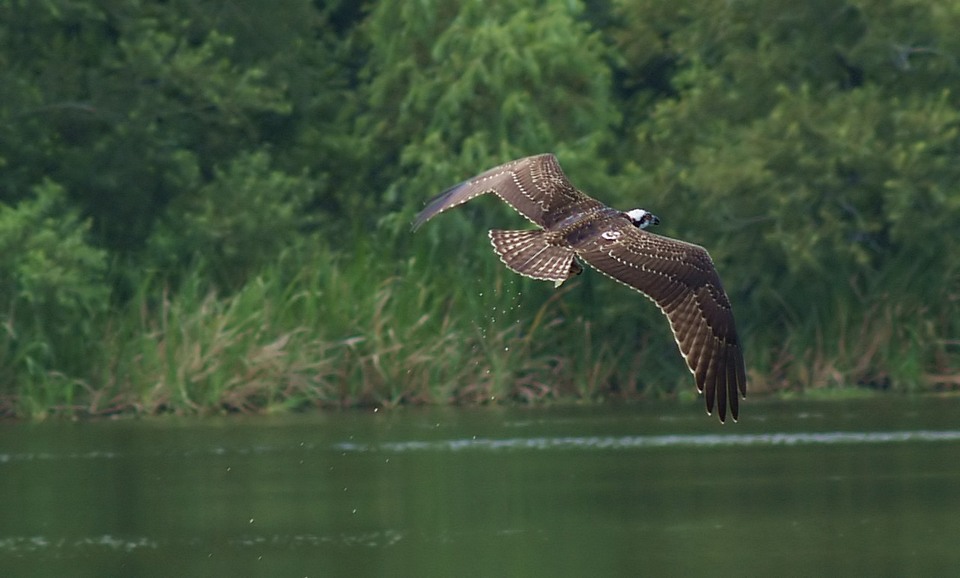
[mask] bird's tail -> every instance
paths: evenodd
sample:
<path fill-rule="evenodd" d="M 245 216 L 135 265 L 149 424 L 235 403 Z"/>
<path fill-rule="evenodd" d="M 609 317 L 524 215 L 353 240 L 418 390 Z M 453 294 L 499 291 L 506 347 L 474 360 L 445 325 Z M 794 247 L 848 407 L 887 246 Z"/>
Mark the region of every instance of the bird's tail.
<path fill-rule="evenodd" d="M 524 230 L 514 231 L 490 230 L 489 235 L 492 245 L 504 264 L 516 273 L 539 280 L 553 280 L 557 286 L 567 279 L 582 272 L 582 268 L 576 260 L 574 251 L 550 243 L 545 230 Z"/>

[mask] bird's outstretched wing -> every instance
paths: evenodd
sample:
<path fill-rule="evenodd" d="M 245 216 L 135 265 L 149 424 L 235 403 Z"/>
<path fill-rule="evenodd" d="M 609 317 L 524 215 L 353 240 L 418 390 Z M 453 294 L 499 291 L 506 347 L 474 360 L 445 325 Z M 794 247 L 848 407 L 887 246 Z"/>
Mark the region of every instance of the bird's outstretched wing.
<path fill-rule="evenodd" d="M 587 264 L 618 281 L 642 293 L 655 302 L 668 318 L 670 326 L 684 359 L 694 375 L 698 390 L 704 394 L 708 413 L 716 407 L 720 421 L 725 421 L 728 406 L 734 420 L 738 419 L 739 397 L 746 394 L 746 377 L 743 357 L 730 304 L 709 254 L 703 247 L 646 232 L 636 227 L 627 219 L 618 217 L 609 220 L 606 229 L 575 244 L 573 248 Z"/>
<path fill-rule="evenodd" d="M 448 189 L 429 202 L 414 220 L 414 230 L 437 214 L 460 205 L 480 195 L 492 192 L 532 222 L 542 227 L 547 228 L 569 216 L 603 206 L 600 202 L 587 196 L 574 187 L 567 179 L 554 155 L 542 154 L 512 161 L 494 168 Z"/>
<path fill-rule="evenodd" d="M 716 408 L 721 421 L 725 420 L 728 408 L 734 420 L 738 418 L 740 396 L 746 393 L 746 376 L 742 352 L 729 302 L 709 254 L 702 247 L 646 232 L 637 227 L 626 214 L 610 209 L 575 188 L 567 179 L 553 154 L 544 154 L 508 162 L 450 188 L 428 203 L 415 219 L 415 229 L 436 215 L 486 193 L 494 193 L 531 221 L 548 231 L 516 232 L 492 231 L 491 238 L 495 248 L 508 267 L 524 275 L 561 282 L 581 270 L 567 251 L 574 251 L 590 266 L 647 296 L 665 313 L 684 359 L 694 375 L 698 390 L 704 394 L 708 413 Z M 549 243 L 543 241 L 542 234 L 554 235 Z"/>

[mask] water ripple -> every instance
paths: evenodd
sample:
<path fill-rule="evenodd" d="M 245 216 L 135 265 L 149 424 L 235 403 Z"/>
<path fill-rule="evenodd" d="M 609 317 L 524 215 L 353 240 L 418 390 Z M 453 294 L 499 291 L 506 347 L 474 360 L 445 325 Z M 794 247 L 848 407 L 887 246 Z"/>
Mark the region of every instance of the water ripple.
<path fill-rule="evenodd" d="M 633 436 L 579 436 L 488 438 L 477 437 L 456 439 L 373 442 L 345 441 L 331 444 L 302 442 L 294 448 L 288 445 L 273 446 L 263 445 L 228 449 L 220 446 L 194 449 L 183 452 L 156 452 L 139 455 L 172 456 L 195 458 L 259 455 L 296 451 L 306 452 L 330 449 L 343 453 L 382 452 L 414 452 L 505 451 L 528 450 L 621 450 L 678 447 L 790 446 L 807 445 L 874 444 L 914 442 L 960 442 L 960 430 L 916 430 L 912 431 L 849 432 L 808 432 L 749 434 L 688 434 Z M 91 451 L 56 453 L 47 452 L 23 453 L 0 453 L 0 467 L 17 463 L 71 460 L 111 460 L 130 457 L 114 451 Z"/>
<path fill-rule="evenodd" d="M 960 430 L 919 430 L 915 431 L 876 432 L 845 432 L 745 434 L 707 434 L 604 437 L 600 436 L 574 437 L 542 437 L 498 439 L 480 438 L 421 441 L 387 442 L 376 444 L 349 442 L 335 444 L 334 448 L 339 451 L 352 452 L 470 451 L 600 449 L 633 449 L 675 447 L 785 446 L 806 445 L 869 444 L 915 442 L 960 442 Z"/>
<path fill-rule="evenodd" d="M 12 536 L 0 538 L 0 552 L 7 553 L 21 554 L 27 552 L 50 551 L 82 551 L 86 549 L 98 549 L 127 552 L 142 549 L 155 549 L 159 546 L 156 541 L 145 537 L 133 538 L 121 538 L 107 534 L 103 535 L 71 539 L 61 538 L 57 539 L 41 536 Z"/>

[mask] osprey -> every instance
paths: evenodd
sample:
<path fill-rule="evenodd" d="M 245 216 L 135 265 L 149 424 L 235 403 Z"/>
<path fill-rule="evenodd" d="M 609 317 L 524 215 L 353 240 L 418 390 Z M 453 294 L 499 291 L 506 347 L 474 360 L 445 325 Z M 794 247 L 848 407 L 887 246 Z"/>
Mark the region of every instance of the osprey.
<path fill-rule="evenodd" d="M 578 259 L 609 277 L 638 291 L 653 301 L 666 316 L 681 353 L 694 376 L 698 391 L 704 394 L 708 415 L 716 406 L 721 423 L 725 420 L 728 406 L 734 420 L 738 419 L 739 397 L 746 395 L 746 378 L 743 357 L 731 307 L 711 258 L 705 249 L 699 246 L 648 232 L 645 228 L 659 223 L 659 218 L 642 208 L 624 212 L 608 207 L 580 191 L 569 182 L 553 154 L 542 154 L 508 162 L 448 189 L 431 201 L 417 216 L 414 223 L 415 230 L 434 216 L 483 194 L 493 193 L 541 229 L 533 230 L 490 230 L 489 236 L 495 251 L 506 266 L 517 273 L 536 279 L 553 281 L 558 285 L 583 271 Z"/>

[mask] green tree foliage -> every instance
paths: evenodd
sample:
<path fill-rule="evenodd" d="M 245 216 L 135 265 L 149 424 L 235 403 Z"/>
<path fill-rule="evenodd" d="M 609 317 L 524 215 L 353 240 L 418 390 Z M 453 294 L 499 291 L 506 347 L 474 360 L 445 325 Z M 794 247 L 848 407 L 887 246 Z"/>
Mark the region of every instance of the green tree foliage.
<path fill-rule="evenodd" d="M 364 149 L 381 162 L 392 164 L 384 200 L 392 202 L 403 196 L 408 206 L 419 204 L 442 183 L 453 183 L 483 167 L 492 166 L 508 159 L 551 150 L 560 153 L 572 169 L 579 169 L 584 180 L 598 180 L 606 165 L 598 160 L 603 146 L 610 143 L 619 115 L 610 91 L 610 71 L 605 61 L 609 54 L 599 35 L 583 21 L 583 6 L 577 2 L 544 2 L 537 0 L 513 0 L 491 3 L 478 0 L 430 1 L 420 2 L 377 1 L 362 28 L 371 50 L 364 74 L 370 83 L 365 88 L 371 111 L 363 121 Z"/>
<path fill-rule="evenodd" d="M 650 31 L 651 23 L 638 26 L 659 41 L 645 52 L 624 32 L 649 19 L 643 3 L 622 2 L 625 26 L 617 37 L 625 49 L 639 53 L 637 62 L 668 62 L 673 70 L 671 91 L 647 108 L 647 116 L 636 123 L 637 177 L 659 192 L 657 205 L 694 207 L 680 233 L 695 240 L 707 230 L 714 256 L 727 265 L 727 277 L 752 306 L 758 334 L 766 342 L 805 327 L 826 337 L 824 356 L 839 348 L 837 323 L 868 324 L 880 300 L 902 299 L 894 325 L 912 326 L 930 301 L 950 302 L 960 273 L 960 256 L 932 239 L 952 243 L 957 237 L 950 224 L 960 215 L 958 113 L 957 42 L 949 30 L 960 22 L 955 2 L 952 10 L 906 2 L 814 3 L 765 2 L 715 3 L 707 9 L 712 18 L 692 17 L 702 4 L 649 3 L 672 27 Z M 928 332 L 922 340 L 928 352 L 939 349 L 937 332 Z M 648 95 L 639 90 L 630 96 L 648 103 Z M 940 280 L 931 284 L 930 271 L 940 272 Z M 840 371 L 850 379 L 849 366 Z"/>
<path fill-rule="evenodd" d="M 529 153 L 556 152 L 573 182 L 615 207 L 648 207 L 662 218 L 661 232 L 707 246 L 718 264 L 743 330 L 754 389 L 844 385 L 957 387 L 960 285 L 960 189 L 960 2 L 723 0 L 374 0 L 194 2 L 8 0 L 0 2 L 0 287 L 5 332 L 0 369 L 7 378 L 25 371 L 98 390 L 97 381 L 125 388 L 120 368 L 139 365 L 89 345 L 100 333 L 119 343 L 178 343 L 165 324 L 171 310 L 200 325 L 207 316 L 188 310 L 230 311 L 220 300 L 258 295 L 271 286 L 274 311 L 300 307 L 313 313 L 284 320 L 308 325 L 338 318 L 315 339 L 352 353 L 328 359 L 363 359 L 363 372 L 344 367 L 341 375 L 456 375 L 471 392 L 486 392 L 490 366 L 509 376 L 519 357 L 501 356 L 499 344 L 520 339 L 529 373 L 516 368 L 517 382 L 542 384 L 576 366 L 597 388 L 563 387 L 597 393 L 689 383 L 657 310 L 611 282 L 584 274 L 557 296 L 547 284 L 518 279 L 502 268 L 481 238 L 486 226 L 523 226 L 511 213 L 481 200 L 411 236 L 409 220 L 430 196 L 481 170 Z M 397 302 L 407 277 L 430 286 L 429 309 L 410 332 L 395 331 L 385 320 L 415 319 L 382 309 L 370 322 L 328 293 L 301 286 L 303 266 L 315 271 L 314 281 L 335 279 L 341 297 L 355 281 L 355 304 Z M 469 318 L 480 319 L 489 296 L 519 306 L 520 295 L 539 306 L 513 310 L 495 348 L 471 341 Z M 489 366 L 430 370 L 431 353 L 470 341 Z M 304 329 L 263 321 L 255 341 L 280 359 Z M 540 349 L 523 331 L 547 327 L 585 335 Z M 171 387 L 183 378 L 167 348 L 153 352 Z M 397 335 L 428 336 L 447 331 L 434 345 L 399 344 Z M 258 325 L 258 308 L 249 307 L 243 327 Z M 242 375 L 223 375 L 222 383 L 243 383 Z M 297 359 L 305 360 L 312 345 L 301 344 Z M 176 304 L 181 286 L 193 297 Z M 244 368 L 242 359 L 216 367 Z M 422 390 L 389 383 L 392 391 Z M 199 326 L 195 336 L 219 334 Z"/>
<path fill-rule="evenodd" d="M 168 208 L 169 219 L 164 219 L 150 239 L 151 250 L 157 262 L 170 261 L 166 270 L 171 273 L 184 269 L 190 262 L 209 272 L 217 285 L 226 289 L 237 288 L 254 276 L 286 248 L 295 246 L 303 237 L 310 223 L 305 208 L 313 192 L 309 181 L 272 169 L 269 155 L 259 152 L 239 155 L 225 169 L 215 168 L 213 180 L 203 186 L 193 195 L 179 197 Z"/>
<path fill-rule="evenodd" d="M 0 205 L 0 295 L 0 327 L 0 391 L 20 381 L 43 380 L 45 369 L 53 367 L 63 372 L 76 372 L 84 369 L 85 356 L 92 350 L 96 327 L 108 305 L 109 287 L 106 281 L 106 252 L 88 245 L 87 238 L 89 223 L 81 219 L 67 201 L 62 187 L 49 180 L 34 188 L 34 197 L 11 206 Z"/>
<path fill-rule="evenodd" d="M 0 147 L 0 154 L 13 169 L 4 176 L 0 196 L 9 201 L 47 175 L 64 185 L 85 214 L 93 216 L 96 232 L 105 246 L 117 251 L 139 250 L 151 232 L 154 220 L 172 199 L 201 187 L 204 174 L 260 137 L 259 115 L 290 112 L 283 85 L 266 83 L 266 73 L 254 63 L 237 64 L 231 57 L 233 39 L 216 30 L 196 25 L 174 6 L 145 2 L 105 4 L 51 0 L 47 2 L 6 2 L 2 11 L 4 64 L 0 85 L 5 86 L 0 110 L 8 136 Z"/>

